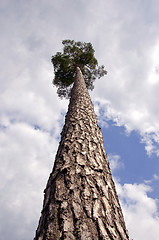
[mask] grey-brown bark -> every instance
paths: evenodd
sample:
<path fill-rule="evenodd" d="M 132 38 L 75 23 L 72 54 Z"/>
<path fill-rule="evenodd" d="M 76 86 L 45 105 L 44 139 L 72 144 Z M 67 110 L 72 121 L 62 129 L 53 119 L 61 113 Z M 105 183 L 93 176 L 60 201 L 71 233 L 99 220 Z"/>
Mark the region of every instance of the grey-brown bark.
<path fill-rule="evenodd" d="M 61 136 L 61 140 L 56 157 L 54 167 L 49 179 L 45 190 L 45 194 L 43 208 L 36 234 L 35 240 L 40 240 L 79 239 L 84 240 L 111 239 L 109 240 L 120 239 L 125 240 L 129 239 L 125 225 L 124 220 L 113 180 L 111 174 L 108 161 L 104 147 L 102 134 L 98 126 L 92 103 L 81 72 L 77 67 L 77 73 L 70 101 L 68 112 L 66 116 L 65 124 Z"/>

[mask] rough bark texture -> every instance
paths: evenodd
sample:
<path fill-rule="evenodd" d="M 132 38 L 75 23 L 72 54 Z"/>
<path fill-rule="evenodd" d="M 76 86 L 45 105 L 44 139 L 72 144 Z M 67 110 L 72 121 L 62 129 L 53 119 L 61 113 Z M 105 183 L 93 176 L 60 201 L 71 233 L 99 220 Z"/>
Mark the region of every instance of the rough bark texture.
<path fill-rule="evenodd" d="M 43 208 L 36 234 L 35 240 L 57 240 L 61 239 L 79 240 L 120 239 L 125 240 L 129 239 L 115 187 L 110 170 L 108 161 L 104 147 L 102 134 L 97 123 L 97 118 L 94 112 L 93 106 L 81 72 L 77 67 L 77 73 L 70 101 L 68 112 L 66 116 L 65 124 L 61 135 L 61 139 L 55 161 L 54 167 L 49 179 L 45 190 L 45 194 Z"/>

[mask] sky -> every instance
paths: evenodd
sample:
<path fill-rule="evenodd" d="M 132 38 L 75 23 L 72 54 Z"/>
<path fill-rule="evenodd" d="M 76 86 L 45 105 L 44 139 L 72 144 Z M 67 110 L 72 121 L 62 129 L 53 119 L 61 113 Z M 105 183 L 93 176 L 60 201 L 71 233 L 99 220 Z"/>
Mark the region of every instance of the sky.
<path fill-rule="evenodd" d="M 95 50 L 95 55 L 100 65 L 104 65 L 109 74 L 95 82 L 95 89 L 90 93 L 103 135 L 105 148 L 109 159 L 113 176 L 122 208 L 127 228 L 131 239 L 136 240 L 159 240 L 159 192 L 158 188 L 159 182 L 159 107 L 158 103 L 159 81 L 159 1 L 155 0 L 86 0 L 0 0 L 0 21 L 1 27 L 0 50 L 0 163 L 0 207 L 1 211 L 0 218 L 0 240 L 24 240 L 33 239 L 38 223 L 42 206 L 44 190 L 50 173 L 52 169 L 68 104 L 68 100 L 60 100 L 56 93 L 56 89 L 52 84 L 54 73 L 51 58 L 56 52 L 62 50 L 62 40 L 67 39 L 78 41 L 91 42 Z"/>

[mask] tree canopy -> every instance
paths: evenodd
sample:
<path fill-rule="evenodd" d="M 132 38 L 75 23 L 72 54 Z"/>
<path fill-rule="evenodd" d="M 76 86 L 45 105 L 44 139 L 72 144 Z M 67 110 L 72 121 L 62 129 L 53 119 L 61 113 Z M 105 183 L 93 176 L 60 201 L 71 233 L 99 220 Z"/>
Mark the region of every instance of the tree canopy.
<path fill-rule="evenodd" d="M 87 88 L 91 90 L 95 89 L 93 83 L 96 78 L 99 78 L 103 76 L 108 72 L 105 70 L 103 65 L 99 66 L 98 67 L 98 62 L 94 55 L 94 51 L 95 52 L 91 43 L 80 42 L 76 42 L 73 40 L 63 40 L 62 43 L 64 45 L 63 49 L 63 53 L 59 52 L 58 52 L 53 56 L 52 57 L 52 64 L 53 62 L 55 76 L 53 80 L 53 84 L 57 87 L 57 93 L 60 98 L 64 97 L 68 98 L 70 97 L 70 93 L 75 79 L 76 71 L 76 66 L 80 67 L 81 70 L 85 80 Z"/>

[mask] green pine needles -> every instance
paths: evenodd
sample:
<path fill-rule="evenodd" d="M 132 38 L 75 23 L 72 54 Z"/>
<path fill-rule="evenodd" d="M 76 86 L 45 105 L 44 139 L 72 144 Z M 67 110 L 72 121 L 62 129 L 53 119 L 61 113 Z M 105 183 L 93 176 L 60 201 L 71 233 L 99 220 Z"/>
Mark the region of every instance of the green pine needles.
<path fill-rule="evenodd" d="M 55 76 L 53 80 L 53 84 L 57 87 L 57 93 L 60 98 L 64 98 L 62 97 L 68 98 L 70 97 L 70 93 L 75 79 L 76 71 L 76 67 L 78 66 L 81 70 L 85 80 L 87 88 L 93 91 L 94 87 L 93 83 L 97 77 L 98 79 L 108 73 L 105 69 L 104 71 L 104 66 L 98 66 L 98 62 L 96 58 L 94 56 L 94 50 L 91 43 L 80 42 L 76 42 L 73 40 L 63 40 L 62 42 L 63 46 L 64 44 L 63 53 L 59 52 L 56 53 L 56 55 L 52 56 L 52 64 L 53 62 Z"/>

